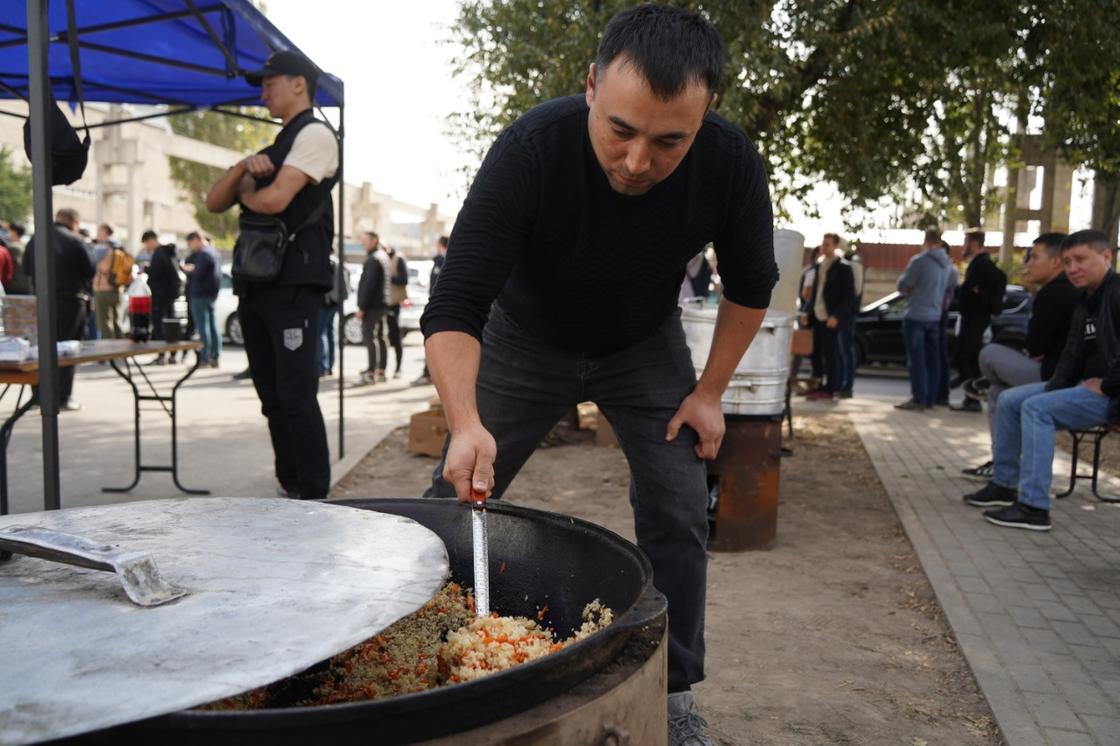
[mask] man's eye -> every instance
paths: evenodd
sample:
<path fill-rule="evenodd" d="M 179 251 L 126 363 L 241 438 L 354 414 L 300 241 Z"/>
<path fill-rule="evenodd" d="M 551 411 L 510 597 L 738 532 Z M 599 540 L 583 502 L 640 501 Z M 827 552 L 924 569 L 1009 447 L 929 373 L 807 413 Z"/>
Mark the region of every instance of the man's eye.
<path fill-rule="evenodd" d="M 630 131 L 624 130 L 617 128 L 611 128 L 615 136 L 621 139 L 627 139 L 633 136 Z"/>

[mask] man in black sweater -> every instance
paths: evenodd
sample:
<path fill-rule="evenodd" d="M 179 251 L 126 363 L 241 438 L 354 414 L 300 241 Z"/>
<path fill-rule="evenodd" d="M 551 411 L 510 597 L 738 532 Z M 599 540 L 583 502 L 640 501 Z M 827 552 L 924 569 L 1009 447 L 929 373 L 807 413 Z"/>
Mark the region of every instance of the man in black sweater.
<path fill-rule="evenodd" d="M 982 378 L 964 382 L 965 395 L 978 401 L 986 400 L 993 454 L 996 431 L 995 419 L 999 397 L 1008 388 L 1049 380 L 1068 336 L 1070 321 L 1080 292 L 1069 281 L 1062 268 L 1061 245 L 1066 236 L 1062 233 L 1046 233 L 1036 238 L 1026 260 L 1026 282 L 1037 289 L 1033 302 L 1025 346 L 1022 351 L 997 342 L 986 345 L 980 353 L 979 362 Z M 993 461 L 989 460 L 980 466 L 961 470 L 966 476 L 986 480 L 991 478 Z"/>
<path fill-rule="evenodd" d="M 980 377 L 979 353 L 983 343 L 983 336 L 993 315 L 1001 311 L 1007 280 L 1006 274 L 995 265 L 984 246 L 985 234 L 982 230 L 971 230 L 964 235 L 964 258 L 970 261 L 959 293 L 960 329 L 956 342 L 954 364 L 958 377 L 949 386 L 954 389 L 966 380 Z M 949 407 L 955 411 L 967 411 L 978 412 L 982 409 L 978 401 L 966 397 L 961 405 Z"/>
<path fill-rule="evenodd" d="M 54 254 L 56 332 L 58 341 L 82 339 L 86 323 L 86 310 L 92 291 L 92 280 L 95 270 L 92 248 L 79 236 L 80 219 L 77 210 L 64 208 L 57 211 L 53 228 Z M 75 369 L 72 365 L 59 368 L 59 407 L 61 411 L 75 411 L 81 409 L 81 405 L 71 398 Z M 35 237 L 31 238 L 22 259 L 24 273 L 33 281 L 35 269 Z"/>
<path fill-rule="evenodd" d="M 644 5 L 623 10 L 608 23 L 588 75 L 586 95 L 552 100 L 532 109 L 498 136 L 470 189 L 453 230 L 445 266 L 422 319 L 428 361 L 451 431 L 429 495 L 469 501 L 502 494 L 554 423 L 579 401 L 594 400 L 610 422 L 631 467 L 631 496 L 638 542 L 652 562 L 655 585 L 669 600 L 669 742 L 707 744 L 702 720 L 692 707 L 690 685 L 703 679 L 707 517 L 706 459 L 715 458 L 725 430 L 720 397 L 762 321 L 777 274 L 773 256 L 772 210 L 764 166 L 756 148 L 741 130 L 710 111 L 722 71 L 724 46 L 715 29 L 699 15 L 677 8 Z M 710 242 L 715 244 L 724 291 L 707 366 L 697 383 L 676 303 L 687 262 Z"/>

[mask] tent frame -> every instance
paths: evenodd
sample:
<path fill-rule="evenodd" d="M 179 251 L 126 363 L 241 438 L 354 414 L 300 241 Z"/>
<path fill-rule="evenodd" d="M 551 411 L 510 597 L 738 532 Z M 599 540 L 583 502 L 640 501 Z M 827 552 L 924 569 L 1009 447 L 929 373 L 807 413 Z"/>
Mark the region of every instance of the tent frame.
<path fill-rule="evenodd" d="M 55 254 L 53 246 L 53 205 L 49 127 L 53 82 L 72 78 L 51 78 L 48 69 L 48 50 L 51 43 L 68 44 L 68 32 L 49 33 L 48 0 L 27 0 L 27 30 L 0 23 L 0 31 L 17 34 L 19 38 L 0 42 L 0 48 L 28 44 L 27 91 L 0 84 L 8 92 L 28 102 L 31 121 L 46 124 L 30 127 L 33 193 L 33 212 L 37 247 L 34 280 L 37 291 L 37 334 L 39 342 L 39 392 L 42 433 L 44 507 L 50 511 L 61 508 L 59 447 L 57 422 L 59 386 L 55 325 Z M 141 61 L 232 78 L 242 75 L 235 58 L 203 15 L 215 11 L 235 12 L 225 3 L 211 3 L 199 8 L 193 0 L 183 0 L 188 8 L 139 18 L 77 28 L 78 46 Z M 110 47 L 80 40 L 80 35 L 185 18 L 195 17 L 228 62 L 225 70 Z M 205 106 L 100 83 L 95 87 L 150 100 L 152 104 L 174 107 L 167 111 L 98 123 L 88 127 L 93 129 L 207 110 L 230 116 L 273 124 L 279 123 L 224 107 L 255 104 L 257 100 L 244 98 Z M 336 283 L 344 283 L 345 235 L 345 187 L 343 167 L 344 101 L 340 91 L 336 96 L 339 119 L 337 128 L 323 115 L 322 108 L 312 103 L 339 141 L 338 189 L 339 193 L 337 238 L 338 252 Z M 337 321 L 339 377 L 338 418 L 338 461 L 345 457 L 344 388 L 342 382 L 345 342 L 345 314 L 340 310 Z M 0 113 L 27 119 L 28 117 L 10 112 Z"/>

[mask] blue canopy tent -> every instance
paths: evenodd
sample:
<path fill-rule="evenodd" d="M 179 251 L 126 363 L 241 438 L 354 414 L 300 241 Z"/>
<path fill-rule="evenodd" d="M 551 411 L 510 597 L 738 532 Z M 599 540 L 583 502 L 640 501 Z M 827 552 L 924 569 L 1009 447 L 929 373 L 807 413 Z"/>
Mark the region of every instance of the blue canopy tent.
<path fill-rule="evenodd" d="M 73 0 L 82 92 L 87 101 L 168 106 L 160 113 L 94 124 L 90 128 L 208 109 L 233 116 L 245 116 L 234 107 L 259 103 L 259 89 L 244 81 L 243 71 L 258 69 L 275 49 L 298 49 L 247 0 Z M 48 134 L 42 123 L 49 121 L 50 91 L 57 101 L 78 101 L 70 55 L 67 4 L 64 0 L 4 0 L 6 12 L 0 22 L 0 98 L 19 98 L 29 102 L 32 122 L 31 143 L 37 254 L 34 280 L 37 290 L 41 414 L 43 426 L 44 497 L 47 509 L 60 508 L 57 415 L 58 382 L 54 313 L 54 253 L 50 248 L 52 215 Z M 314 103 L 319 107 L 338 107 L 337 134 L 340 144 L 338 226 L 338 241 L 344 238 L 342 149 L 344 102 L 343 82 L 333 75 L 321 75 Z M 339 386 L 339 458 L 344 454 L 343 386 Z M 26 26 L 18 26 L 19 10 L 25 10 Z M 344 339 L 343 314 L 339 315 L 339 338 Z"/>

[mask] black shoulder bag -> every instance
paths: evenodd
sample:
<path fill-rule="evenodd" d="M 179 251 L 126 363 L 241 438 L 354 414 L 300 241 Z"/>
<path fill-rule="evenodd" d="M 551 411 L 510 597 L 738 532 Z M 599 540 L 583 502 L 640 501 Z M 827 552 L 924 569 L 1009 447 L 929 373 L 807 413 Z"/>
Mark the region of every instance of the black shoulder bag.
<path fill-rule="evenodd" d="M 68 185 L 80 179 L 86 169 L 91 140 L 84 110 L 84 96 L 82 87 L 77 34 L 73 0 L 67 0 L 68 42 L 74 87 L 81 111 L 85 134 L 84 140 L 79 138 L 78 134 L 50 92 L 51 112 L 48 126 L 49 146 L 51 154 L 51 185 Z M 27 157 L 31 161 L 31 117 L 24 122 L 24 141 Z"/>
<path fill-rule="evenodd" d="M 242 215 L 239 220 L 239 234 L 234 247 L 232 275 L 235 280 L 266 283 L 274 281 L 280 274 L 288 246 L 297 234 L 317 220 L 330 202 L 329 191 L 327 196 L 303 223 L 290 232 L 279 217 L 255 214 Z"/>

